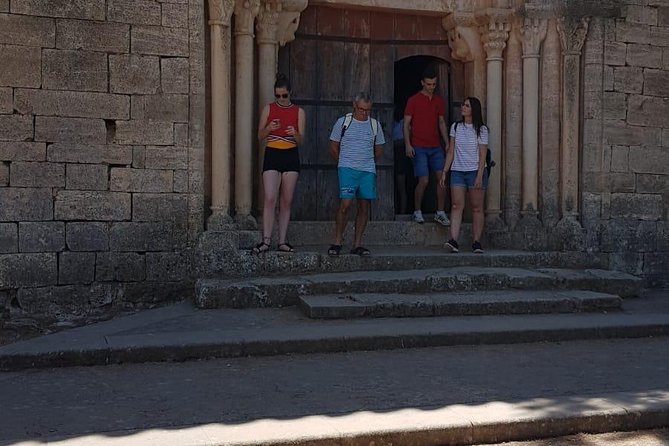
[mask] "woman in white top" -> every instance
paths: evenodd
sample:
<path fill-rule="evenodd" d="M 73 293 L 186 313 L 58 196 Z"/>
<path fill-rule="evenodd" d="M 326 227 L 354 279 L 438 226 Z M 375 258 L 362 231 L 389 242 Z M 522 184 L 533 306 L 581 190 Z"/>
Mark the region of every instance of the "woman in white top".
<path fill-rule="evenodd" d="M 453 252 L 459 252 L 459 247 L 457 241 L 462 220 L 462 216 L 465 204 L 465 196 L 467 192 L 472 214 L 472 226 L 473 240 L 472 249 L 474 253 L 483 253 L 480 241 L 482 235 L 484 222 L 484 196 L 488 181 L 488 175 L 485 168 L 485 163 L 488 141 L 488 129 L 483 121 L 480 101 L 474 97 L 467 97 L 461 106 L 462 120 L 452 124 L 450 131 L 449 146 L 443 172 L 447 174 L 450 169 L 450 185 L 451 191 L 450 238 L 444 245 Z M 445 187 L 445 175 L 440 180 L 440 187 Z"/>

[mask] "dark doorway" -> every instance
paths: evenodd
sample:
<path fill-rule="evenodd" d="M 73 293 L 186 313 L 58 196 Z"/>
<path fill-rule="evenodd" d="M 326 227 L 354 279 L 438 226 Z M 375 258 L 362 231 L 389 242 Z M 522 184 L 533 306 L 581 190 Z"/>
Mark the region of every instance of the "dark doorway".
<path fill-rule="evenodd" d="M 405 156 L 402 134 L 399 130 L 408 98 L 420 90 L 422 73 L 430 65 L 437 67 L 439 75 L 436 93 L 442 96 L 446 104 L 446 124 L 450 124 L 450 87 L 451 83 L 449 63 L 442 59 L 432 56 L 421 55 L 404 58 L 394 63 L 394 100 L 393 133 L 394 155 L 395 213 L 399 215 L 410 214 L 415 210 L 414 195 L 414 190 L 416 183 L 413 173 L 412 160 Z M 431 176 L 429 185 L 425 192 L 422 205 L 423 213 L 434 213 L 436 209 L 436 187 L 435 178 Z M 450 210 L 450 199 L 447 193 L 446 204 L 446 212 Z"/>

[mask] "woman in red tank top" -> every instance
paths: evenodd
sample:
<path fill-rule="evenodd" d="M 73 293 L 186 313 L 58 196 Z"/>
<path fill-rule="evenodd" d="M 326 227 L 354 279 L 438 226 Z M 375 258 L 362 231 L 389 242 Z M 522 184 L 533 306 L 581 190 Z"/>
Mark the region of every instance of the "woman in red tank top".
<path fill-rule="evenodd" d="M 265 144 L 265 151 L 263 163 L 263 187 L 264 193 L 262 235 L 262 240 L 254 247 L 253 251 L 258 254 L 269 251 L 274 222 L 276 202 L 279 198 L 279 219 L 278 244 L 277 249 L 282 252 L 294 252 L 294 248 L 286 240 L 293 196 L 299 174 L 300 167 L 298 147 L 303 141 L 306 121 L 304 110 L 290 101 L 291 87 L 286 76 L 278 73 L 274 87 L 276 101 L 264 107 L 260 116 L 258 128 L 258 139 Z"/>

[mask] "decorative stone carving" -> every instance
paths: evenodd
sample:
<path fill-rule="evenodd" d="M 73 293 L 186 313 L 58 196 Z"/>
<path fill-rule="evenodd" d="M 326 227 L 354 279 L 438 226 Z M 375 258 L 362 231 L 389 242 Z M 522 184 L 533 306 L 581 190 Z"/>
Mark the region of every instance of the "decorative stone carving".
<path fill-rule="evenodd" d="M 235 5 L 235 0 L 209 0 L 209 25 L 214 25 L 231 26 L 231 18 Z"/>
<path fill-rule="evenodd" d="M 520 30 L 519 28 L 523 50 L 523 57 L 539 57 L 540 53 L 541 44 L 545 38 L 547 33 L 548 23 L 547 19 L 533 18 L 526 18 Z"/>
<path fill-rule="evenodd" d="M 280 46 L 284 46 L 295 39 L 295 33 L 299 26 L 301 13 L 308 5 L 308 0 L 283 0 L 282 9 L 279 15 L 278 32 L 278 38 Z"/>
<path fill-rule="evenodd" d="M 587 35 L 590 17 L 582 17 L 580 20 L 576 18 L 563 18 L 558 18 L 557 26 L 563 54 L 568 55 L 580 55 Z"/>
<path fill-rule="evenodd" d="M 281 7 L 281 3 L 275 0 L 265 0 L 261 5 L 257 18 L 256 24 L 257 38 L 257 42 L 260 44 L 266 43 L 271 44 L 277 44 L 278 25 Z"/>
<path fill-rule="evenodd" d="M 506 21 L 490 20 L 487 25 L 481 27 L 481 32 L 483 43 L 483 47 L 488 57 L 488 60 L 502 60 L 502 53 L 506 46 L 506 41 L 508 37 L 510 29 L 510 23 Z"/>
<path fill-rule="evenodd" d="M 260 11 L 260 0 L 237 0 L 234 8 L 235 20 L 235 36 L 244 35 L 249 35 L 253 36 L 254 24 L 255 19 Z"/>

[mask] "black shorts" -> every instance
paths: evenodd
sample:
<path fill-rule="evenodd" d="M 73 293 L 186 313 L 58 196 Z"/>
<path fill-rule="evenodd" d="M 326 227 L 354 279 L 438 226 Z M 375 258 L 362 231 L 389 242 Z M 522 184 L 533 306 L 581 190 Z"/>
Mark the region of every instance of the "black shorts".
<path fill-rule="evenodd" d="M 265 152 L 263 166 L 263 172 L 273 170 L 277 171 L 281 173 L 288 172 L 300 172 L 300 165 L 299 152 L 297 147 L 289 149 L 277 149 L 266 147 Z"/>

